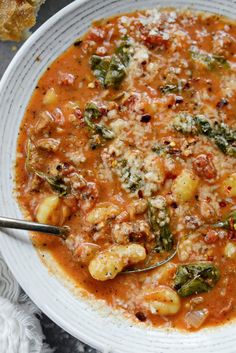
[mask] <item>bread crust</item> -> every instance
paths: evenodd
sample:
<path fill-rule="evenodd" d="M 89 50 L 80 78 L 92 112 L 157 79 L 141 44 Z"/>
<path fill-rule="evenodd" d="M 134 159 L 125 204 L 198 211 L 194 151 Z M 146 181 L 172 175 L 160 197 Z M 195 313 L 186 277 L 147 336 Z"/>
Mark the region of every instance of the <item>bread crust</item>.
<path fill-rule="evenodd" d="M 19 41 L 25 38 L 27 34 L 27 30 L 31 28 L 36 22 L 36 17 L 37 11 L 41 4 L 45 1 L 39 0 L 33 0 L 29 1 L 25 0 L 0 0 L 0 40 L 8 40 Z"/>

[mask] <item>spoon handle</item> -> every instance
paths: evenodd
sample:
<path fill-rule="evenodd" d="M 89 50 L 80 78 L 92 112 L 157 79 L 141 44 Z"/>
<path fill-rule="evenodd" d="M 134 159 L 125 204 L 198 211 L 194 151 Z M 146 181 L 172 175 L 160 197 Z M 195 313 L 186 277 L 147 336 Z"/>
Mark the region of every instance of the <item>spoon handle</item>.
<path fill-rule="evenodd" d="M 69 227 L 64 226 L 64 227 L 55 226 L 51 225 L 43 224 L 29 221 L 14 219 L 12 218 L 0 217 L 0 227 L 5 228 L 23 229 L 26 230 L 41 232 L 53 235 L 66 239 L 69 233 Z"/>

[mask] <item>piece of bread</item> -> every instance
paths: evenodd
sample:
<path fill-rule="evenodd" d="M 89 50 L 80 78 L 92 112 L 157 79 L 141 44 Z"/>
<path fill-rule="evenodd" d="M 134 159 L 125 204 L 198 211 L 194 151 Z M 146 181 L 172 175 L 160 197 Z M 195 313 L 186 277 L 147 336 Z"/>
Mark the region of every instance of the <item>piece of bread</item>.
<path fill-rule="evenodd" d="M 37 13 L 40 7 L 46 0 L 0 0 L 0 40 L 8 40 L 19 41 L 25 38 L 29 32 L 28 31 L 36 22 Z"/>

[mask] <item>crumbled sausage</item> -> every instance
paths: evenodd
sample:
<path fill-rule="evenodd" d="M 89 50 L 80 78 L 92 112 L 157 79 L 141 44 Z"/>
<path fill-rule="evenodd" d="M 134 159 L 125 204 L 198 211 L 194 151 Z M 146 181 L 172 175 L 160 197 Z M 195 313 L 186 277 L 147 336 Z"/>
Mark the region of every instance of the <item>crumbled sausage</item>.
<path fill-rule="evenodd" d="M 34 127 L 34 132 L 37 133 L 44 132 L 48 132 L 50 129 L 54 121 L 54 119 L 52 115 L 47 111 L 43 111 L 42 113 L 41 111 L 39 118 Z"/>
<path fill-rule="evenodd" d="M 131 241 L 145 240 L 149 240 L 153 238 L 153 235 L 151 234 L 149 225 L 145 221 L 139 220 L 135 222 L 124 222 L 119 224 L 115 224 L 115 225 L 112 232 L 113 238 L 116 243 L 125 244 Z"/>
<path fill-rule="evenodd" d="M 75 77 L 74 75 L 69 73 L 65 73 L 60 71 L 58 74 L 58 84 L 64 86 L 69 86 L 73 85 L 75 81 Z"/>
<path fill-rule="evenodd" d="M 193 163 L 193 167 L 196 174 L 201 177 L 205 179 L 212 179 L 216 178 L 217 174 L 217 172 L 212 160 L 212 158 L 210 155 L 204 154 L 200 154 L 194 159 Z"/>
<path fill-rule="evenodd" d="M 36 143 L 36 147 L 41 148 L 39 149 L 44 150 L 50 152 L 56 152 L 58 150 L 60 143 L 60 141 L 52 138 L 42 138 L 44 139 L 39 139 Z"/>

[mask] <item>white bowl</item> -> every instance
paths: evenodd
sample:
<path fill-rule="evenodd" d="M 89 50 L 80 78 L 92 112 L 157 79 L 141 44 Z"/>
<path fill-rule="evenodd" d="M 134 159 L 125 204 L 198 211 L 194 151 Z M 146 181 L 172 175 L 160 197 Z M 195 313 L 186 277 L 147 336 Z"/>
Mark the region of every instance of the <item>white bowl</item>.
<path fill-rule="evenodd" d="M 137 325 L 125 319 L 119 319 L 108 311 L 97 309 L 99 302 L 95 303 L 79 298 L 73 294 L 71 282 L 69 288 L 56 277 L 51 275 L 48 270 L 42 263 L 36 251 L 31 244 L 27 232 L 21 231 L 10 231 L 0 233 L 0 249 L 9 267 L 20 284 L 33 301 L 55 322 L 74 336 L 101 351 L 123 353 L 190 353 L 236 353 L 236 327 L 233 323 L 229 325 L 212 329 L 205 329 L 193 334 L 147 328 L 143 324 Z M 192 1 L 150 0 L 78 0 L 69 5 L 54 16 L 42 26 L 30 37 L 19 51 L 9 66 L 0 84 L 0 115 L 1 119 L 0 130 L 1 151 L 0 158 L 0 175 L 1 185 L 0 214 L 11 217 L 21 218 L 22 216 L 13 195 L 13 166 L 15 158 L 16 144 L 18 129 L 26 107 L 39 78 L 50 63 L 88 29 L 92 20 L 106 17 L 123 12 L 133 11 L 138 8 L 151 8 L 157 6 L 191 7 L 198 10 L 214 12 L 236 18 L 236 2 L 231 0 L 217 1 L 197 0 L 192 6 Z"/>

